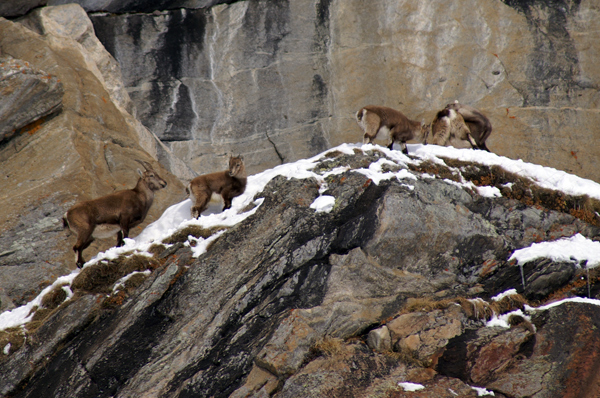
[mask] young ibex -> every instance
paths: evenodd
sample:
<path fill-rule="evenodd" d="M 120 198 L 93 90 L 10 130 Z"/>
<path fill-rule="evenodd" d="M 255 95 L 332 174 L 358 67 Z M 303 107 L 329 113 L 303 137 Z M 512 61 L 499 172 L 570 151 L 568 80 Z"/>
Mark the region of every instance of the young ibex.
<path fill-rule="evenodd" d="M 394 142 L 399 142 L 403 153 L 408 154 L 406 142 L 410 140 L 415 140 L 423 142 L 426 138 L 429 126 L 417 121 L 410 120 L 402 113 L 394 109 L 382 106 L 369 105 L 360 109 L 356 114 L 356 120 L 364 132 L 363 143 L 371 143 L 379 133 L 389 135 L 388 148 L 392 149 Z"/>
<path fill-rule="evenodd" d="M 143 222 L 153 202 L 155 192 L 168 184 L 154 171 L 149 163 L 137 160 L 145 167 L 145 172 L 138 171 L 140 177 L 134 189 L 118 191 L 108 195 L 76 204 L 67 211 L 63 218 L 63 225 L 77 235 L 77 240 L 73 248 L 76 255 L 76 264 L 80 269 L 85 262 L 81 253 L 93 242 L 94 238 L 107 238 L 117 233 L 117 247 L 124 244 L 123 238 L 128 238 L 129 230 Z"/>
<path fill-rule="evenodd" d="M 492 125 L 489 119 L 478 110 L 470 106 L 461 104 L 457 101 L 447 105 L 445 109 L 451 109 L 457 111 L 463 118 L 470 131 L 470 134 L 476 143 L 471 142 L 473 148 L 485 150 L 489 152 L 485 142 L 492 132 Z"/>
<path fill-rule="evenodd" d="M 454 139 L 458 139 L 467 141 L 474 147 L 477 145 L 471 136 L 470 131 L 463 118 L 458 112 L 453 109 L 445 108 L 437 113 L 431 125 L 431 138 L 426 140 L 426 144 L 431 144 L 445 146 L 449 144 Z"/>
<path fill-rule="evenodd" d="M 192 218 L 199 218 L 202 212 L 207 208 L 213 194 L 221 195 L 224 203 L 223 211 L 231 207 L 232 199 L 244 193 L 247 182 L 245 167 L 242 156 L 230 156 L 229 163 L 229 170 L 212 173 L 199 176 L 193 179 L 186 190 L 193 204 L 191 211 Z"/>

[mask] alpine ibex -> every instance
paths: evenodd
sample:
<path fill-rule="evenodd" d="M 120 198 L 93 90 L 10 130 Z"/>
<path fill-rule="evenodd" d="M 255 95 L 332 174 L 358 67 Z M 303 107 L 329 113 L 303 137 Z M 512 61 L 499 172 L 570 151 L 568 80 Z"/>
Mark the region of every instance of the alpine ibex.
<path fill-rule="evenodd" d="M 463 118 L 458 112 L 453 109 L 446 108 L 439 111 L 436 115 L 431 126 L 431 139 L 427 140 L 426 144 L 431 144 L 445 146 L 449 144 L 454 139 L 458 139 L 467 141 L 474 147 L 478 146 L 471 136 L 470 131 Z"/>
<path fill-rule="evenodd" d="M 124 238 L 128 238 L 130 229 L 143 222 L 153 202 L 154 192 L 168 185 L 152 168 L 148 162 L 138 160 L 145 168 L 145 172 L 138 171 L 140 178 L 133 189 L 118 191 L 108 195 L 76 204 L 67 211 L 63 218 L 63 225 L 77 235 L 77 240 L 73 248 L 76 255 L 76 264 L 80 269 L 85 262 L 81 252 L 88 247 L 95 238 L 107 238 L 117 233 L 117 241 L 116 246 L 123 246 Z"/>
<path fill-rule="evenodd" d="M 242 156 L 230 156 L 228 170 L 202 175 L 197 177 L 192 180 L 186 190 L 193 204 L 191 210 L 191 214 L 193 218 L 199 218 L 202 212 L 207 208 L 213 194 L 221 195 L 224 203 L 223 210 L 229 209 L 233 198 L 242 194 L 245 190 L 247 182 L 245 167 Z"/>
<path fill-rule="evenodd" d="M 489 119 L 478 110 L 470 106 L 461 104 L 457 101 L 453 102 L 455 103 L 447 104 L 445 109 L 451 109 L 457 111 L 463 118 L 470 131 L 470 134 L 476 143 L 471 142 L 473 148 L 485 150 L 489 152 L 485 142 L 492 132 L 492 125 Z"/>
<path fill-rule="evenodd" d="M 422 142 L 426 139 L 429 126 L 417 121 L 410 120 L 402 113 L 394 109 L 382 106 L 369 105 L 360 109 L 356 114 L 356 120 L 364 132 L 363 143 L 371 143 L 379 133 L 384 134 L 389 136 L 388 148 L 392 149 L 394 142 L 399 142 L 403 153 L 408 154 L 406 142 L 413 139 Z"/>

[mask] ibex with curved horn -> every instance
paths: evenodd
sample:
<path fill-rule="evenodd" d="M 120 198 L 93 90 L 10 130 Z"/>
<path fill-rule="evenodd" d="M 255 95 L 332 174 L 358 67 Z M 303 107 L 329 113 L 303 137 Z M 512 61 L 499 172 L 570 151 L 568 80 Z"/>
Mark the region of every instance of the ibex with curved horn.
<path fill-rule="evenodd" d="M 186 190 L 193 204 L 191 211 L 191 216 L 197 219 L 208 206 L 213 194 L 221 195 L 224 203 L 223 210 L 229 209 L 233 198 L 239 196 L 245 191 L 247 180 L 245 167 L 242 155 L 238 156 L 230 156 L 228 170 L 202 175 L 197 177 L 192 180 Z"/>
<path fill-rule="evenodd" d="M 137 170 L 141 177 L 133 189 L 118 191 L 108 195 L 76 204 L 67 211 L 63 218 L 63 224 L 78 236 L 73 249 L 76 255 L 76 264 L 80 269 L 85 262 L 81 252 L 88 247 L 95 238 L 107 238 L 117 233 L 117 246 L 123 246 L 124 238 L 128 238 L 130 229 L 143 222 L 153 202 L 154 192 L 165 187 L 168 183 L 156 173 L 148 162 L 137 160 L 144 167 L 145 171 Z"/>

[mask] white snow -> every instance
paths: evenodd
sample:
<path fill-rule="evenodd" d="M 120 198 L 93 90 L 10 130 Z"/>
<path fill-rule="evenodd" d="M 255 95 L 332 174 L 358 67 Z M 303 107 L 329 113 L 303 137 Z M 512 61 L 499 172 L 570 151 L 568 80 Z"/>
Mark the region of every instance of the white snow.
<path fill-rule="evenodd" d="M 197 220 L 190 217 L 191 200 L 187 199 L 168 208 L 158 220 L 149 225 L 134 239 L 126 239 L 123 247 L 110 249 L 97 255 L 88 262 L 86 266 L 105 260 L 114 259 L 123 254 L 134 253 L 150 256 L 148 250 L 153 243 L 160 242 L 178 230 L 190 225 L 197 225 L 207 228 L 218 226 L 231 227 L 253 214 L 262 204 L 262 198 L 254 199 L 275 176 L 303 179 L 314 178 L 320 186 L 319 196 L 311 206 L 316 211 L 330 211 L 336 198 L 324 194 L 328 188 L 324 178 L 330 175 L 346 172 L 349 167 L 341 166 L 322 174 L 312 170 L 320 162 L 327 162 L 326 153 L 337 151 L 350 155 L 358 151 L 380 151 L 387 159 L 383 158 L 366 168 L 352 171 L 363 174 L 377 184 L 395 177 L 410 189 L 415 188 L 406 180 L 430 179 L 435 177 L 425 174 L 414 174 L 407 170 L 407 164 L 417 164 L 425 160 L 439 164 L 443 163 L 442 157 L 475 162 L 491 166 L 498 165 L 511 172 L 530 179 L 543 187 L 562 191 L 571 195 L 588 195 L 600 200 L 600 184 L 554 169 L 503 157 L 484 151 L 427 145 L 408 145 L 409 153 L 417 158 L 405 156 L 402 152 L 371 144 L 342 144 L 314 157 L 284 164 L 249 177 L 245 193 L 233 199 L 232 208 L 222 212 L 218 207 L 207 210 Z M 590 266 L 600 263 L 600 244 L 576 235 L 558 250 L 555 245 L 560 243 L 553 242 L 546 246 L 535 246 L 515 252 L 514 258 L 521 261 L 535 249 L 536 255 L 581 260 L 587 260 Z M 58 278 L 53 285 L 46 288 L 30 303 L 0 314 L 0 330 L 23 325 L 33 316 L 32 309 L 41 304 L 41 298 L 55 286 L 62 284 L 70 299 L 72 293 L 68 287 L 80 270 L 75 270 L 71 274 Z M 188 242 L 195 256 L 202 255 L 211 241 L 217 238 L 216 234 L 205 240 L 189 238 Z M 501 194 L 496 187 L 475 187 L 472 183 L 464 182 L 457 184 L 475 190 L 481 195 L 494 197 Z M 382 170 L 387 165 L 400 169 L 395 172 Z M 575 245 L 574 251 L 568 248 Z"/>
<path fill-rule="evenodd" d="M 500 197 L 502 196 L 500 191 L 497 187 L 487 186 L 483 186 L 479 187 L 475 187 L 475 188 L 480 195 L 486 197 Z"/>
<path fill-rule="evenodd" d="M 412 392 L 424 389 L 425 388 L 423 385 L 415 383 L 407 382 L 399 382 L 398 384 L 404 391 L 408 392 Z"/>
<path fill-rule="evenodd" d="M 530 317 L 523 312 L 521 309 L 513 311 L 500 315 L 494 314 L 490 320 L 486 324 L 486 326 L 491 327 L 500 326 L 498 327 L 509 328 L 510 326 L 508 322 L 511 315 L 516 315 L 520 316 L 529 321 L 531 321 Z"/>
<path fill-rule="evenodd" d="M 322 195 L 317 197 L 310 206 L 310 208 L 315 209 L 316 212 L 330 212 L 333 208 L 335 204 L 335 197 L 328 195 Z"/>
<path fill-rule="evenodd" d="M 492 391 L 490 391 L 484 388 L 477 387 L 471 386 L 471 388 L 477 392 L 478 396 L 495 396 L 494 392 Z"/>
<path fill-rule="evenodd" d="M 579 234 L 577 234 L 569 238 L 563 238 L 555 241 L 547 242 L 534 243 L 529 247 L 517 250 L 512 254 L 508 261 L 515 260 L 521 265 L 533 260 L 540 258 L 548 258 L 554 261 L 570 262 L 574 261 L 578 263 L 582 261 L 587 261 L 587 268 L 594 268 L 600 264 L 600 242 L 593 241 Z"/>
<path fill-rule="evenodd" d="M 10 353 L 11 343 L 7 343 L 3 349 L 3 351 L 4 355 L 8 355 Z"/>
<path fill-rule="evenodd" d="M 525 304 L 525 310 L 528 312 L 542 311 L 550 309 L 563 304 L 570 303 L 575 303 L 588 304 L 593 305 L 600 306 L 600 300 L 596 299 L 587 298 L 581 297 L 574 297 L 572 298 L 567 298 L 538 307 L 532 307 Z"/>
<path fill-rule="evenodd" d="M 497 295 L 492 297 L 491 299 L 494 301 L 500 301 L 505 297 L 517 294 L 517 290 L 515 289 L 510 289 Z"/>

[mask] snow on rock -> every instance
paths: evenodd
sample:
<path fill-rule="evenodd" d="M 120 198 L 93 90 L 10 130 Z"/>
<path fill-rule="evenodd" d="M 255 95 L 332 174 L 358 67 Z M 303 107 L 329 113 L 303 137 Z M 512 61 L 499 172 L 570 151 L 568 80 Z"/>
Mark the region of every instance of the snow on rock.
<path fill-rule="evenodd" d="M 517 290 L 513 288 L 514 289 L 510 289 L 497 295 L 490 298 L 494 301 L 500 301 L 505 297 L 518 294 L 517 293 Z"/>
<path fill-rule="evenodd" d="M 385 157 L 365 168 L 351 171 L 368 176 L 375 184 L 394 178 L 402 180 L 435 178 L 428 174 L 416 175 L 408 170 L 407 164 L 417 164 L 425 160 L 443 165 L 443 157 L 492 166 L 498 165 L 513 173 L 529 178 L 543 187 L 562 191 L 571 195 L 587 195 L 600 199 L 600 184 L 557 170 L 499 156 L 489 152 L 432 145 L 408 145 L 410 154 L 418 158 L 405 156 L 402 152 L 371 144 L 342 144 L 311 158 L 281 165 L 248 177 L 246 192 L 233 199 L 231 208 L 222 212 L 215 208 L 202 214 L 198 219 L 192 219 L 190 213 L 191 201 L 187 199 L 168 208 L 158 220 L 149 225 L 134 239 L 125 239 L 125 246 L 112 248 L 95 256 L 85 266 L 108 260 L 113 260 L 122 255 L 137 254 L 151 256 L 148 251 L 151 245 L 159 242 L 191 224 L 207 228 L 218 226 L 230 227 L 242 221 L 254 213 L 262 203 L 262 198 L 254 199 L 275 176 L 298 179 L 313 178 L 321 185 L 320 194 L 310 207 L 319 212 L 330 212 L 336 202 L 333 196 L 323 195 L 327 188 L 325 180 L 327 176 L 348 171 L 349 167 L 339 167 L 321 174 L 313 170 L 318 163 L 327 161 L 327 153 L 338 152 L 351 156 L 357 151 L 380 151 Z M 543 242 L 517 251 L 510 257 L 521 263 L 540 257 L 549 257 L 559 261 L 588 260 L 588 266 L 600 265 L 600 242 L 592 242 L 579 234 L 571 238 L 554 242 Z M 80 270 L 76 270 L 70 274 L 59 278 L 44 290 L 31 303 L 0 314 L 0 330 L 23 325 L 29 321 L 33 315 L 32 308 L 40 305 L 42 297 L 56 285 L 64 285 L 69 298 L 73 295 L 68 287 Z M 205 239 L 190 238 L 187 243 L 196 258 L 204 252 L 209 243 L 218 237 L 220 233 Z M 500 191 L 494 187 L 477 187 L 467 181 L 460 183 L 447 181 L 474 190 L 483 196 L 492 197 L 500 196 Z M 383 171 L 385 166 L 389 166 L 399 171 Z M 402 184 L 411 189 L 412 185 Z"/>
<path fill-rule="evenodd" d="M 407 382 L 399 382 L 398 384 L 404 391 L 409 392 L 413 392 L 421 390 L 425 388 L 423 385 L 415 383 Z"/>
<path fill-rule="evenodd" d="M 318 197 L 314 200 L 314 201 L 310 206 L 310 208 L 315 209 L 316 212 L 329 212 L 333 209 L 335 202 L 335 197 L 328 195 L 322 195 Z"/>
<path fill-rule="evenodd" d="M 539 258 L 548 258 L 558 262 L 567 262 L 574 261 L 578 263 L 586 260 L 588 268 L 594 268 L 600 264 L 600 242 L 593 241 L 579 234 L 569 238 L 563 238 L 555 241 L 535 243 L 526 248 L 516 250 L 508 260 L 515 260 L 521 265 Z"/>
<path fill-rule="evenodd" d="M 495 393 L 484 388 L 476 387 L 472 386 L 471 388 L 477 392 L 478 396 L 495 396 Z"/>

